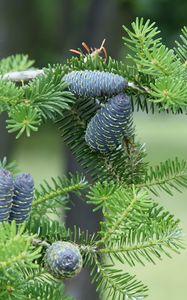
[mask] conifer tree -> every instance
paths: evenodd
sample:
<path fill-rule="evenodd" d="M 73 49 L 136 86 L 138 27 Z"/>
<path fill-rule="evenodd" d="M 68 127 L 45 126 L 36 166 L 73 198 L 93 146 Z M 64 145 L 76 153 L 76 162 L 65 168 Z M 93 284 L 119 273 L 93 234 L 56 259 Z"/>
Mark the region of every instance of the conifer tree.
<path fill-rule="evenodd" d="M 137 300 L 144 299 L 148 294 L 148 287 L 138 278 L 126 271 L 127 267 L 142 264 L 154 263 L 166 256 L 171 257 L 173 253 L 179 253 L 184 247 L 183 235 L 179 220 L 158 203 L 161 190 L 172 196 L 174 190 L 180 191 L 187 186 L 187 163 L 183 160 L 170 158 L 154 167 L 145 161 L 146 153 L 145 146 L 139 142 L 133 120 L 133 111 L 144 111 L 152 114 L 156 111 L 173 114 L 186 113 L 187 99 L 187 28 L 184 27 L 174 49 L 170 49 L 163 44 L 158 28 L 151 21 L 137 18 L 132 24 L 131 29 L 124 27 L 124 45 L 128 50 L 127 60 L 123 62 L 106 56 L 105 48 L 91 50 L 86 46 L 88 54 L 80 49 L 75 51 L 80 55 L 73 56 L 64 64 L 49 66 L 40 70 L 33 68 L 34 62 L 25 55 L 16 55 L 0 60 L 0 113 L 8 112 L 7 130 L 18 138 L 24 133 L 28 137 L 39 129 L 43 122 L 56 122 L 63 138 L 85 170 L 85 174 L 70 174 L 61 178 L 52 178 L 53 185 L 44 180 L 38 189 L 34 189 L 34 180 L 30 174 L 18 174 L 15 162 L 9 163 L 6 158 L 1 161 L 0 168 L 0 300 L 46 299 L 56 300 L 60 299 L 67 300 L 71 298 L 64 293 L 64 281 L 77 275 L 83 267 L 89 268 L 92 281 L 96 283 L 102 299 Z M 71 198 L 71 193 L 75 193 L 90 205 L 94 205 L 94 211 L 101 210 L 103 214 L 99 232 L 92 234 L 83 231 L 75 225 L 73 232 L 61 222 L 51 219 L 51 213 L 59 216 L 60 209 L 67 206 Z M 88 172 L 92 178 L 92 184 L 87 179 Z M 123 266 L 118 269 L 118 262 Z M 104 59 L 101 50 L 105 55 Z"/>

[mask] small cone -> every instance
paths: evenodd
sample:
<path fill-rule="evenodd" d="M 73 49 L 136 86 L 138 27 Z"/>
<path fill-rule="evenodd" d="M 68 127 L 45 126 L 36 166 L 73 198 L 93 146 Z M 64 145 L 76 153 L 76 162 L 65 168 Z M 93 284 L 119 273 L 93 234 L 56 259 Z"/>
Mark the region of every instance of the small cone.
<path fill-rule="evenodd" d="M 4 169 L 0 169 L 0 222 L 7 221 L 9 217 L 12 205 L 13 188 L 14 188 L 13 182 L 13 178 L 12 174 L 8 171 Z"/>
<path fill-rule="evenodd" d="M 22 173 L 16 177 L 14 185 L 14 191 L 12 207 L 9 219 L 10 221 L 15 220 L 17 224 L 23 223 L 24 221 L 28 219 L 30 212 L 32 208 L 32 203 L 34 196 L 34 181 L 31 175 L 30 174 Z"/>

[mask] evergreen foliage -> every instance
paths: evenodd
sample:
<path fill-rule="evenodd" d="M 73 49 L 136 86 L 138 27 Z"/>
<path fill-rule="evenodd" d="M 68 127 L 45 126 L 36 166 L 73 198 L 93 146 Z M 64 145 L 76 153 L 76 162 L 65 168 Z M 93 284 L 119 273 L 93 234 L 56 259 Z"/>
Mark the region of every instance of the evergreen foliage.
<path fill-rule="evenodd" d="M 34 60 L 30 60 L 28 57 L 28 55 L 16 54 L 3 59 L 0 62 L 0 74 L 3 75 L 7 73 L 13 72 L 16 71 L 22 71 L 30 69 L 33 65 L 34 64 Z"/>
<path fill-rule="evenodd" d="M 2 76 L 2 80 L 0 82 L 0 89 L 1 93 L 0 100 L 0 112 L 7 111 L 9 115 L 9 119 L 7 121 L 7 127 L 10 132 L 18 132 L 16 138 L 19 138 L 24 131 L 29 138 L 32 131 L 37 131 L 41 123 L 49 119 L 54 121 L 58 116 L 62 116 L 64 112 L 69 109 L 74 101 L 74 95 L 67 90 L 67 86 L 63 79 L 64 72 L 61 66 L 57 65 L 58 66 L 50 67 L 44 70 L 44 74 L 40 75 L 30 82 L 19 87 L 17 87 L 15 83 L 4 80 L 8 80 Z"/>
<path fill-rule="evenodd" d="M 85 54 L 81 53 L 79 57 L 73 57 L 62 65 L 49 66 L 29 82 L 10 82 L 10 73 L 16 71 L 22 72 L 29 71 L 33 63 L 27 56 L 16 55 L 0 61 L 0 112 L 8 112 L 7 128 L 19 138 L 25 131 L 27 136 L 38 130 L 41 123 L 50 120 L 58 123 L 63 138 L 85 170 L 86 175 L 88 171 L 92 177 L 92 183 L 88 182 L 84 175 L 70 174 L 61 178 L 52 178 L 52 182 L 44 181 L 35 192 L 31 214 L 26 223 L 18 224 L 12 220 L 7 221 L 2 218 L 2 212 L 0 208 L 0 299 L 16 300 L 33 299 L 70 300 L 65 294 L 63 280 L 58 280 L 53 277 L 54 273 L 44 264 L 44 258 L 52 244 L 64 242 L 77 247 L 83 261 L 83 266 L 89 268 L 92 281 L 96 283 L 100 295 L 107 299 L 124 300 L 143 300 L 148 294 L 148 288 L 138 279 L 126 271 L 127 266 L 133 267 L 139 264 L 155 263 L 165 256 L 172 257 L 172 253 L 179 253 L 184 248 L 182 231 L 180 227 L 180 221 L 162 207 L 157 198 L 162 190 L 172 196 L 173 190 L 181 191 L 187 187 L 187 168 L 186 161 L 168 159 L 154 167 L 145 161 L 146 153 L 145 146 L 138 141 L 131 117 L 127 118 L 130 139 L 123 133 L 115 148 L 110 151 L 93 151 L 84 139 L 91 120 L 92 124 L 92 138 L 96 138 L 97 129 L 100 135 L 102 128 L 97 127 L 92 120 L 102 111 L 108 114 L 102 121 L 108 126 L 102 133 L 107 136 L 107 141 L 112 139 L 113 129 L 121 114 L 112 107 L 112 111 L 105 108 L 110 104 L 109 95 L 117 94 L 114 86 L 118 77 L 121 81 L 118 97 L 121 92 L 126 93 L 131 101 L 133 110 L 150 112 L 185 113 L 187 105 L 186 65 L 187 57 L 187 28 L 183 27 L 180 40 L 176 42 L 176 48 L 170 49 L 163 44 L 159 31 L 154 23 L 137 18 L 130 29 L 124 27 L 125 33 L 124 42 L 129 51 L 127 57 L 129 64 L 117 61 L 110 57 L 107 62 L 97 52 Z M 104 217 L 98 233 L 91 234 L 87 231 L 83 231 L 75 225 L 74 230 L 70 230 L 61 220 L 61 207 L 65 211 L 68 207 L 72 191 L 93 207 L 93 211 L 101 210 Z M 0 170 L 9 170 L 15 176 L 17 172 L 15 163 L 7 163 L 6 157 L 0 164 Z M 0 192 L 5 190 L 6 184 L 1 179 Z M 118 268 L 118 263 L 123 264 L 123 269 Z M 10 200 L 16 196 L 9 193 Z M 59 261 L 55 262 L 55 268 L 59 266 Z M 122 130 L 117 122 L 117 129 Z M 102 138 L 101 143 L 107 144 Z"/>

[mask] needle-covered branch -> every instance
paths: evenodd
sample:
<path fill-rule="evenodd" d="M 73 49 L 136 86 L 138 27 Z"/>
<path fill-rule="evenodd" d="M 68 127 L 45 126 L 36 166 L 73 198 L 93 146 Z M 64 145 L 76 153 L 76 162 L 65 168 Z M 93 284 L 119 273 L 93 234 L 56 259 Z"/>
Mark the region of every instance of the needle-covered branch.
<path fill-rule="evenodd" d="M 69 198 L 69 194 L 71 193 L 75 193 L 79 195 L 80 195 L 82 191 L 87 189 L 88 185 L 88 183 L 85 178 L 85 177 L 77 174 L 73 176 L 71 174 L 67 177 L 65 176 L 61 178 L 60 177 L 54 178 L 52 178 L 52 184 L 46 181 L 45 180 L 43 184 L 40 184 L 39 188 L 36 190 L 35 195 L 35 199 L 33 203 L 33 207 L 32 214 L 37 214 L 41 215 L 41 213 L 44 214 L 48 211 L 49 212 L 55 212 L 59 207 L 59 209 L 63 206 L 65 207 Z"/>
<path fill-rule="evenodd" d="M 92 184 L 86 181 L 84 176 L 79 175 L 53 179 L 51 183 L 46 181 L 36 190 L 34 202 L 34 181 L 29 181 L 31 174 L 25 174 L 18 185 L 15 165 L 7 163 L 6 158 L 0 164 L 1 174 L 0 197 L 0 300 L 54 299 L 67 300 L 61 280 L 75 276 L 83 266 L 91 268 L 92 279 L 97 285 L 98 291 L 108 299 L 119 300 L 143 300 L 147 295 L 147 287 L 133 276 L 118 268 L 117 262 L 124 264 L 124 268 L 150 262 L 154 263 L 166 255 L 170 257 L 172 253 L 179 253 L 183 247 L 183 235 L 177 219 L 152 199 L 150 191 L 156 196 L 163 190 L 172 195 L 173 189 L 180 190 L 187 187 L 187 169 L 185 161 L 167 160 L 152 168 L 145 160 L 146 154 L 145 145 L 139 143 L 133 121 L 133 111 L 179 113 L 186 112 L 187 103 L 186 66 L 187 30 L 184 26 L 176 49 L 170 49 L 163 44 L 159 31 L 154 23 L 137 18 L 130 29 L 125 27 L 125 45 L 129 50 L 125 63 L 106 56 L 104 60 L 99 49 L 93 50 L 83 44 L 88 53 L 73 51 L 81 57 L 72 57 L 63 64 L 37 69 L 33 69 L 33 62 L 24 55 L 15 55 L 0 61 L 0 112 L 8 112 L 7 128 L 9 132 L 16 133 L 17 138 L 24 133 L 29 137 L 33 131 L 37 131 L 42 123 L 48 121 L 57 122 L 65 143 L 69 146 L 84 170 L 92 175 Z M 73 230 L 66 227 L 61 214 L 66 212 L 71 193 L 76 193 L 88 204 L 92 204 L 94 210 L 101 210 L 104 217 L 97 234 L 91 234 L 75 225 Z M 19 225 L 26 220 L 25 225 Z"/>
<path fill-rule="evenodd" d="M 153 193 L 158 196 L 159 194 L 159 190 L 162 191 L 162 190 L 166 192 L 171 195 L 172 195 L 172 190 L 176 190 L 180 192 L 181 192 L 182 188 L 183 188 L 187 187 L 187 164 L 185 160 L 180 161 L 176 157 L 174 161 L 169 159 L 164 162 L 162 162 L 158 165 L 155 167 L 151 167 L 148 169 L 146 174 L 144 183 L 138 184 L 137 186 L 141 188 L 145 188 L 149 190 Z"/>

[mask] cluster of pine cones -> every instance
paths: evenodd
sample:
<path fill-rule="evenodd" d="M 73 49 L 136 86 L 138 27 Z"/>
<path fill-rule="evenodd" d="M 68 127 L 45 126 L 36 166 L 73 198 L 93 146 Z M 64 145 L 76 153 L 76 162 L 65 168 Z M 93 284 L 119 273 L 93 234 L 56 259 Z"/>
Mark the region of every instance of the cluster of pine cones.
<path fill-rule="evenodd" d="M 15 220 L 17 224 L 23 223 L 24 221 L 28 219 L 32 206 L 32 201 L 34 197 L 34 182 L 32 176 L 29 174 L 23 173 L 19 175 L 14 179 L 12 174 L 8 170 L 0 169 L 0 222 L 11 221 Z"/>
<path fill-rule="evenodd" d="M 128 138 L 130 133 L 129 132 L 132 116 L 132 108 L 130 99 L 124 92 L 124 91 L 128 84 L 126 80 L 121 76 L 112 73 L 101 71 L 90 71 L 87 70 L 83 71 L 73 71 L 64 76 L 64 80 L 68 86 L 70 91 L 78 97 L 85 97 L 92 98 L 107 97 L 108 99 L 104 107 L 102 107 L 90 121 L 87 127 L 85 135 L 85 140 L 88 146 L 93 150 L 103 153 L 107 153 L 116 149 L 121 144 L 122 138 Z"/>

